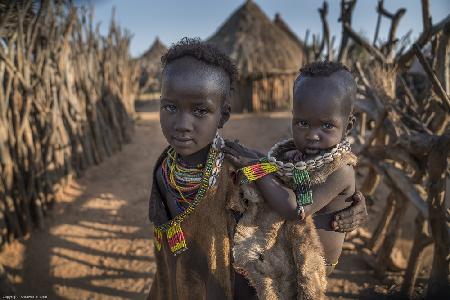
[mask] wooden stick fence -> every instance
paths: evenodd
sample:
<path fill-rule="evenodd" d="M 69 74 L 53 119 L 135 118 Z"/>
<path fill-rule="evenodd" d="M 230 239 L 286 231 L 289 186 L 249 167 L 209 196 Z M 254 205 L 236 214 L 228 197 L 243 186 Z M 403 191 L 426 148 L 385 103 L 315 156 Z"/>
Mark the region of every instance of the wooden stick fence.
<path fill-rule="evenodd" d="M 77 9 L 62 1 L 41 1 L 38 6 L 32 1 L 7 1 L 0 5 L 0 202 L 0 245 L 30 233 L 33 226 L 42 227 L 44 218 L 54 201 L 56 196 L 71 176 L 81 174 L 88 166 L 99 163 L 106 157 L 119 150 L 131 137 L 133 130 L 134 100 L 138 87 L 137 70 L 129 55 L 130 34 L 123 31 L 112 21 L 107 36 L 101 36 L 98 27 L 94 28 L 92 13 L 83 9 Z"/>
<path fill-rule="evenodd" d="M 355 136 L 356 143 L 355 147 L 360 157 L 361 167 L 367 168 L 367 174 L 362 184 L 362 191 L 367 198 L 374 198 L 376 189 L 380 182 L 384 182 L 390 190 L 387 200 L 387 206 L 379 224 L 366 245 L 369 254 L 368 261 L 381 278 L 391 266 L 390 256 L 401 229 L 399 225 L 404 217 L 407 206 L 412 205 L 418 210 L 414 243 L 400 292 L 409 298 L 413 297 L 414 287 L 424 248 L 433 243 L 434 255 L 431 275 L 428 282 L 427 297 L 434 298 L 449 292 L 449 264 L 448 255 L 450 250 L 449 217 L 445 204 L 445 186 L 448 173 L 448 160 L 450 152 L 450 133 L 449 129 L 450 111 L 449 91 L 450 81 L 449 59 L 450 51 L 450 16 L 433 25 L 430 14 L 428 0 L 421 0 L 422 9 L 423 31 L 413 45 L 407 49 L 403 46 L 397 51 L 398 41 L 396 33 L 400 20 L 407 10 L 402 8 L 393 13 L 386 10 L 380 0 L 377 9 L 379 20 L 383 17 L 389 19 L 390 27 L 387 42 L 378 43 L 378 29 L 373 44 L 362 37 L 351 28 L 351 19 L 356 0 L 342 0 L 340 19 L 343 31 L 341 45 L 339 49 L 338 60 L 352 66 L 358 79 L 359 93 L 355 109 L 361 120 L 360 126 Z M 430 90 L 427 96 L 421 99 L 411 91 L 412 87 L 405 79 L 410 65 L 416 57 L 425 71 L 424 80 L 430 82 Z M 363 49 L 371 58 L 364 63 L 352 60 L 349 54 L 351 47 Z M 330 57 L 330 51 L 323 53 L 323 47 L 313 46 L 329 44 L 329 40 L 320 43 L 316 40 L 309 49 L 314 52 L 306 57 Z M 324 4 L 319 13 L 325 29 L 327 24 Z M 431 50 L 430 60 L 422 53 L 425 47 Z M 330 39 L 329 34 L 323 33 L 324 38 Z"/>

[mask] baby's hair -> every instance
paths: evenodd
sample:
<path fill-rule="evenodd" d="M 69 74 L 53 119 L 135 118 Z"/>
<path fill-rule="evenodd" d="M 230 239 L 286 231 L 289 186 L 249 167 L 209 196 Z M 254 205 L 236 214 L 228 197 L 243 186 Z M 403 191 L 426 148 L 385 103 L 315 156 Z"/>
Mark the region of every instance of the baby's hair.
<path fill-rule="evenodd" d="M 188 56 L 192 57 L 209 65 L 218 67 L 224 70 L 229 77 L 230 81 L 230 88 L 231 90 L 237 78 L 237 69 L 235 65 L 227 55 L 214 46 L 201 41 L 199 38 L 189 38 L 185 37 L 176 43 L 171 45 L 167 52 L 160 58 L 164 69 L 168 64 L 177 59 Z"/>
<path fill-rule="evenodd" d="M 315 77 L 325 77 L 329 76 L 334 73 L 339 71 L 343 71 L 347 72 L 351 74 L 351 72 L 348 67 L 338 62 L 328 61 L 323 61 L 314 62 L 307 64 L 300 69 L 300 76 Z"/>
<path fill-rule="evenodd" d="M 328 77 L 337 72 L 343 71 L 346 75 L 340 76 L 340 80 L 344 83 L 345 94 L 349 96 L 344 98 L 346 105 L 344 105 L 345 109 L 344 110 L 345 114 L 351 114 L 356 96 L 357 89 L 357 85 L 352 73 L 348 67 L 339 62 L 328 61 L 324 60 L 326 61 L 321 61 L 309 63 L 305 65 L 300 69 L 300 73 L 297 77 L 294 82 L 294 92 L 298 83 L 302 78 L 309 77 L 315 78 L 320 77 Z"/>

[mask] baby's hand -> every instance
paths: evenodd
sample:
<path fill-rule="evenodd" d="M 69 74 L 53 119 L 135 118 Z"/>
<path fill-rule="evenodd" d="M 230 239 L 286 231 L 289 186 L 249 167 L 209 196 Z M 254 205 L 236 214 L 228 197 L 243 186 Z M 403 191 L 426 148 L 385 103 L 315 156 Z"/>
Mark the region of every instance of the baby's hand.
<path fill-rule="evenodd" d="M 224 153 L 226 158 L 238 169 L 250 165 L 254 163 L 264 156 L 263 154 L 255 150 L 249 149 L 241 145 L 238 140 L 233 141 L 225 140 L 225 146 L 221 149 Z"/>

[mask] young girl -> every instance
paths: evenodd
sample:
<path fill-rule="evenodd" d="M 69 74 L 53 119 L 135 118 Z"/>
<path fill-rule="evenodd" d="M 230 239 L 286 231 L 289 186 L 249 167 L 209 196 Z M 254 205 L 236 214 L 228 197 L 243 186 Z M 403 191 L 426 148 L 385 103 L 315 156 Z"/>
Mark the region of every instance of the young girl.
<path fill-rule="evenodd" d="M 228 57 L 213 47 L 194 39 L 185 39 L 172 46 L 162 58 L 163 66 L 160 118 L 162 130 L 170 146 L 164 150 L 155 165 L 152 189 L 149 204 L 149 216 L 155 227 L 155 251 L 156 271 L 148 299 L 222 299 L 243 298 L 247 297 L 247 284 L 240 275 L 236 274 L 233 265 L 232 253 L 234 233 L 242 204 L 238 186 L 233 179 L 234 167 L 224 158 L 223 151 L 224 142 L 217 132 L 229 118 L 231 88 L 236 77 L 236 69 Z M 346 213 L 351 217 L 356 216 L 364 205 L 359 204 Z M 352 226 L 356 222 L 348 222 L 349 218 L 340 218 Z"/>
<path fill-rule="evenodd" d="M 233 182 L 228 174 L 232 171 L 228 162 L 224 161 L 221 149 L 223 141 L 216 131 L 229 119 L 230 107 L 229 103 L 231 86 L 236 76 L 236 68 L 227 57 L 215 49 L 197 40 L 184 39 L 175 45 L 162 57 L 163 68 L 160 114 L 161 129 L 170 146 L 162 153 L 155 166 L 154 179 L 150 201 L 149 216 L 155 227 L 155 257 L 157 269 L 148 299 L 232 299 L 234 290 L 234 272 L 231 259 L 232 235 L 235 225 L 235 221 L 230 206 L 235 188 Z"/>
<path fill-rule="evenodd" d="M 354 124 L 354 118 L 352 114 L 353 103 L 356 96 L 356 84 L 349 70 L 339 63 L 327 62 L 320 62 L 306 65 L 294 83 L 294 93 L 292 127 L 292 139 L 278 143 L 270 150 L 265 161 L 255 160 L 259 155 L 235 143 L 227 142 L 223 150 L 227 156 L 241 172 L 244 181 L 256 183 L 258 195 L 252 197 L 251 186 L 245 188 L 252 199 L 250 207 L 255 211 L 249 218 L 244 214 L 245 222 L 239 222 L 237 226 L 238 241 L 235 246 L 235 251 L 239 248 L 243 252 L 255 247 L 262 249 L 259 254 L 264 256 L 275 246 L 267 247 L 268 241 L 260 238 L 270 231 L 264 232 L 264 220 L 269 217 L 264 203 L 258 202 L 258 196 L 285 220 L 303 219 L 314 214 L 314 220 L 324 251 L 326 265 L 329 273 L 337 263 L 343 244 L 345 233 L 336 232 L 332 227 L 333 215 L 349 206 L 347 199 L 355 193 L 355 175 L 353 167 L 356 163 L 356 158 L 351 152 L 347 137 Z M 249 261 L 247 257 L 235 254 L 235 265 L 241 267 L 251 282 L 257 280 L 256 284 L 272 276 L 269 272 L 262 272 L 255 266 L 262 264 L 257 260 Z M 272 239 L 274 245 L 285 235 L 282 227 L 273 233 L 277 237 Z M 289 254 L 281 253 L 278 260 L 288 261 Z M 247 230 L 252 227 L 260 228 L 248 235 Z M 274 262 L 270 267 L 265 266 L 267 270 L 277 268 Z"/>

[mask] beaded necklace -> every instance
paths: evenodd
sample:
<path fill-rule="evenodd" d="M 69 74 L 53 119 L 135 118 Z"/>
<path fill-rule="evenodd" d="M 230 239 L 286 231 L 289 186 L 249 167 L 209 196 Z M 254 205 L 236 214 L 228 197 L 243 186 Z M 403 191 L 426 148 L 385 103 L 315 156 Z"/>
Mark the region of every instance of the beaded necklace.
<path fill-rule="evenodd" d="M 342 142 L 338 144 L 329 151 L 312 159 L 305 161 L 299 161 L 294 164 L 290 162 L 286 163 L 278 159 L 289 146 L 293 145 L 293 139 L 289 139 L 275 144 L 268 152 L 268 161 L 278 167 L 277 174 L 283 177 L 292 178 L 293 186 L 296 195 L 297 209 L 297 214 L 304 218 L 304 206 L 313 204 L 312 184 L 311 183 L 310 172 L 321 167 L 325 164 L 331 163 L 335 159 L 339 157 L 343 154 L 351 151 L 350 142 L 346 136 Z"/>
<path fill-rule="evenodd" d="M 294 164 L 290 162 L 286 163 L 282 161 L 277 159 L 282 153 L 285 149 L 288 144 L 293 144 L 293 139 L 288 139 L 275 144 L 268 152 L 268 161 L 277 165 L 279 169 L 278 174 L 282 176 L 292 176 L 293 169 L 302 170 L 306 170 L 311 171 L 321 167 L 325 164 L 332 162 L 335 158 L 340 157 L 343 153 L 352 151 L 351 150 L 349 138 L 345 137 L 342 142 L 338 144 L 329 151 L 312 159 L 305 161 L 299 161 Z"/>
<path fill-rule="evenodd" d="M 155 226 L 154 230 L 155 244 L 157 250 L 161 251 L 163 235 L 165 234 L 171 251 L 175 256 L 187 249 L 187 245 L 184 234 L 181 227 L 181 223 L 194 211 L 196 207 L 202 200 L 210 188 L 214 186 L 217 181 L 217 178 L 220 172 L 224 156 L 223 152 L 221 150 L 224 144 L 223 140 L 217 133 L 210 148 L 206 162 L 202 170 L 201 180 L 197 188 L 194 183 L 189 187 L 184 187 L 187 192 L 193 192 L 195 189 L 195 196 L 181 213 L 168 222 L 159 226 Z M 185 183 L 191 180 L 195 182 L 197 174 L 191 174 L 190 179 L 185 179 L 182 171 L 176 175 L 175 171 L 173 177 L 174 182 L 177 176 L 184 181 Z M 184 194 L 177 188 L 175 188 L 179 194 L 185 196 L 188 194 Z M 169 148 L 168 157 L 174 153 Z M 176 165 L 176 156 L 171 156 L 175 159 L 171 161 Z M 169 183 L 170 184 L 181 188 L 177 183 Z M 170 182 L 171 178 L 170 173 L 168 176 Z M 172 164 L 172 168 L 176 169 Z M 168 169 L 166 165 L 166 172 Z"/>
<path fill-rule="evenodd" d="M 180 211 L 184 211 L 194 199 L 197 192 L 200 186 L 202 178 L 204 165 L 200 164 L 195 166 L 190 166 L 177 158 L 176 152 L 171 148 L 167 151 L 167 156 L 162 163 L 162 173 L 163 181 L 167 191 L 176 199 L 177 206 Z"/>

